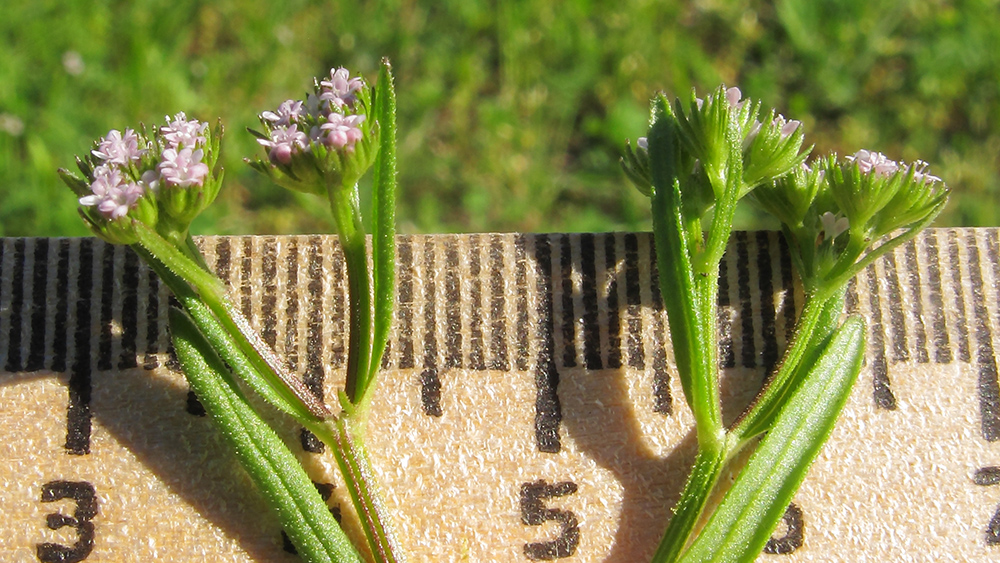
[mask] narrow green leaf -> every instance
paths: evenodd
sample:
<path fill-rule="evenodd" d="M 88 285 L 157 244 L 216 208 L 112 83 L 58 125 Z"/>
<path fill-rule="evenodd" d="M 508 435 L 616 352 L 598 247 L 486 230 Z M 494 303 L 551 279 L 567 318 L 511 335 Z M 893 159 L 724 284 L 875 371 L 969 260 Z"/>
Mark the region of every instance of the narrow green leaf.
<path fill-rule="evenodd" d="M 742 562 L 754 560 L 760 553 L 806 474 L 807 470 L 831 432 L 862 366 L 865 334 L 865 325 L 859 317 L 850 317 L 835 333 L 830 343 L 801 386 L 791 398 L 707 524 L 681 561 L 685 563 L 702 562 Z"/>
<path fill-rule="evenodd" d="M 790 346 L 786 351 L 778 370 L 769 377 L 764 387 L 746 412 L 731 426 L 731 433 L 740 443 L 749 440 L 766 431 L 772 426 L 787 402 L 821 357 L 839 324 L 846 293 L 845 287 L 824 302 L 821 295 L 808 294 Z"/>
<path fill-rule="evenodd" d="M 362 560 L 334 518 L 308 476 L 285 444 L 248 404 L 219 357 L 189 317 L 176 308 L 171 308 L 169 316 L 175 351 L 194 392 L 217 425 L 258 488 L 262 492 L 303 559 L 310 562 L 361 562 Z"/>
<path fill-rule="evenodd" d="M 375 116 L 379 126 L 379 150 L 374 165 L 373 222 L 373 273 L 374 313 L 372 355 L 367 386 L 371 386 L 379 369 L 391 327 L 395 290 L 395 216 L 397 181 L 396 170 L 396 102 L 391 68 L 388 59 L 383 59 L 375 93 Z M 361 392 L 362 396 L 367 395 L 367 389 Z"/>
<path fill-rule="evenodd" d="M 280 380 L 277 375 L 252 361 L 238 343 L 234 335 L 229 332 L 187 283 L 141 246 L 135 244 L 133 248 L 169 288 L 197 325 L 212 347 L 251 389 L 279 410 L 293 417 L 302 424 L 312 423 L 320 419 Z M 310 392 L 309 394 L 314 402 L 319 402 Z"/>
<path fill-rule="evenodd" d="M 656 102 L 655 110 L 656 120 L 649 130 L 648 142 L 653 190 L 651 201 L 654 238 L 661 293 L 666 308 L 677 369 L 687 401 L 695 415 L 700 446 L 712 450 L 718 449 L 722 432 L 721 409 L 718 399 L 717 370 L 714 341 L 715 315 L 705 313 L 699 305 L 690 252 L 690 244 L 686 230 L 681 189 L 679 183 L 677 157 L 681 142 L 678 127 L 665 99 L 661 97 Z"/>

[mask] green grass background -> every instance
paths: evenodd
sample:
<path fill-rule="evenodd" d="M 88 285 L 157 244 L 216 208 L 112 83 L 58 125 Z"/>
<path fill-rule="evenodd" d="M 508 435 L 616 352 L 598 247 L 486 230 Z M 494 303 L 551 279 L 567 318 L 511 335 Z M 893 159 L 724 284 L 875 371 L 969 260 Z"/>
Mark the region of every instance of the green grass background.
<path fill-rule="evenodd" d="M 995 0 L 871 0 L 681 1 L 618 0 L 508 1 L 467 0 L 334 2 L 238 0 L 51 1 L 3 2 L 0 30 L 0 236 L 86 235 L 73 197 L 54 174 L 110 129 L 162 122 L 164 115 L 182 111 L 207 121 L 221 117 L 228 128 L 223 147 L 227 181 L 219 200 L 193 227 L 197 234 L 328 232 L 331 228 L 325 204 L 275 188 L 241 162 L 259 149 L 244 128 L 256 125 L 256 115 L 290 97 L 302 97 L 313 77 L 341 64 L 372 77 L 382 55 L 393 60 L 399 97 L 400 223 L 403 232 L 648 230 L 648 203 L 627 184 L 616 163 L 624 140 L 644 134 L 648 99 L 657 89 L 677 93 L 732 84 L 806 124 L 807 140 L 823 152 L 851 153 L 863 147 L 908 161 L 923 159 L 953 188 L 954 196 L 939 225 L 1000 225 L 1000 3 Z M 745 214 L 741 226 L 768 226 Z"/>

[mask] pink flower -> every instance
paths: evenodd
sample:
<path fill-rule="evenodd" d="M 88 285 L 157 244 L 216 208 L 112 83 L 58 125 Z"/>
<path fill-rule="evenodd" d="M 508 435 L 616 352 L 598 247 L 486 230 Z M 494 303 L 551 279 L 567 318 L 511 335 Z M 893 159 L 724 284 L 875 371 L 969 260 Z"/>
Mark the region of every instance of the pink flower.
<path fill-rule="evenodd" d="M 297 125 L 293 124 L 289 126 L 276 126 L 271 132 L 270 139 L 258 139 L 258 143 L 269 149 L 268 157 L 273 163 L 280 164 L 289 164 L 293 154 L 305 148 L 308 144 L 309 140 L 305 134 L 297 129 Z"/>
<path fill-rule="evenodd" d="M 822 228 L 821 236 L 823 240 L 832 240 L 849 229 L 849 220 L 845 217 L 840 217 L 830 212 L 826 212 L 820 216 Z"/>
<path fill-rule="evenodd" d="M 330 78 L 320 82 L 321 89 L 320 100 L 329 102 L 332 107 L 341 108 L 347 105 L 353 105 L 356 98 L 355 93 L 364 87 L 361 79 L 357 77 L 350 77 L 349 71 L 342 67 L 337 69 L 331 69 Z"/>
<path fill-rule="evenodd" d="M 738 87 L 731 87 L 726 90 L 726 98 L 730 106 L 734 108 L 738 108 L 742 106 L 741 102 L 742 94 Z"/>
<path fill-rule="evenodd" d="M 913 168 L 913 180 L 919 183 L 940 183 L 944 181 L 941 178 L 924 172 L 928 165 L 926 162 L 918 160 L 912 164 L 910 168 Z"/>
<path fill-rule="evenodd" d="M 321 131 L 325 132 L 326 136 L 323 142 L 329 146 L 337 148 L 343 148 L 352 152 L 355 143 L 364 137 L 359 125 L 365 120 L 365 115 L 357 115 L 345 116 L 335 113 L 329 115 L 329 121 L 321 125 Z"/>
<path fill-rule="evenodd" d="M 286 126 L 298 121 L 303 117 L 305 108 L 303 102 L 298 100 L 286 100 L 279 105 L 276 112 L 265 111 L 261 115 L 262 118 L 273 123 L 278 126 Z"/>
<path fill-rule="evenodd" d="M 888 176 L 898 171 L 900 167 L 896 162 L 889 159 L 883 154 L 862 149 L 853 155 L 846 157 L 848 161 L 856 163 L 862 174 L 872 174 L 880 176 Z"/>
<path fill-rule="evenodd" d="M 160 128 L 160 133 L 167 142 L 167 149 L 193 148 L 200 145 L 203 145 L 206 141 L 205 133 L 208 127 L 208 123 L 203 123 L 196 120 L 188 120 L 184 112 L 180 112 L 174 116 L 173 122 L 169 116 L 164 117 L 168 124 Z"/>
<path fill-rule="evenodd" d="M 144 151 L 139 149 L 138 144 L 138 137 L 132 129 L 126 129 L 124 135 L 117 130 L 111 130 L 108 135 L 100 140 L 97 150 L 92 151 L 93 155 L 111 164 L 126 165 L 131 161 L 139 160 Z"/>
<path fill-rule="evenodd" d="M 193 150 L 189 147 L 178 150 L 171 148 L 165 149 L 161 156 L 162 160 L 158 166 L 161 178 L 170 186 L 187 187 L 194 185 L 202 186 L 204 179 L 209 173 L 208 165 L 202 162 L 203 153 L 201 149 Z"/>

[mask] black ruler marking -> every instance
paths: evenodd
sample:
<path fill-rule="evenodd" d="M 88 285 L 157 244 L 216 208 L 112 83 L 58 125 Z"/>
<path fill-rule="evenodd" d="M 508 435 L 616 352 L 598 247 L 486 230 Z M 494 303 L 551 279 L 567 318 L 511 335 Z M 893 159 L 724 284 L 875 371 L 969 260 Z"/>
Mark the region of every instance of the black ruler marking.
<path fill-rule="evenodd" d="M 398 336 L 394 336 L 398 342 L 396 347 L 399 355 L 398 365 L 399 369 L 412 369 L 415 365 L 415 358 L 412 335 L 414 330 L 413 317 L 414 313 L 413 309 L 414 305 L 413 272 L 414 267 L 412 241 L 410 237 L 403 237 L 398 240 L 397 249 L 397 305 L 395 314 L 397 320 Z"/>
<path fill-rule="evenodd" d="M 285 285 L 285 307 L 281 316 L 285 319 L 283 346 L 285 361 L 289 370 L 294 373 L 299 369 L 298 329 L 299 309 L 299 284 L 298 280 L 299 260 L 298 237 L 292 237 L 286 242 L 285 269 L 286 276 Z M 275 351 L 280 354 L 280 350 Z"/>
<path fill-rule="evenodd" d="M 490 307 L 491 333 L 489 350 L 490 354 L 489 369 L 505 371 L 510 370 L 510 363 L 508 357 L 507 337 L 506 290 L 504 279 L 505 272 L 503 238 L 499 235 L 492 235 L 488 251 L 489 255 L 490 289 Z"/>
<path fill-rule="evenodd" d="M 436 272 L 435 259 L 435 243 L 430 239 L 426 239 L 424 245 L 423 267 L 424 273 L 423 279 L 430 281 L 424 284 L 424 315 L 423 370 L 420 375 L 422 407 L 426 415 L 439 417 L 443 415 L 441 404 L 441 384 L 438 372 L 438 360 L 436 332 L 437 328 L 437 317 L 435 309 L 435 285 L 434 280 Z"/>
<path fill-rule="evenodd" d="M 462 296 L 459 267 L 459 254 L 457 238 L 450 235 L 445 238 L 443 246 L 445 255 L 444 274 L 444 289 L 445 326 L 444 338 L 445 350 L 443 368 L 462 368 L 462 349 L 463 345 L 462 324 Z"/>
<path fill-rule="evenodd" d="M 68 302 L 70 290 L 69 281 L 70 257 L 70 239 L 58 239 L 57 259 L 55 277 L 55 308 L 53 312 L 53 335 L 51 369 L 56 372 L 65 372 L 67 363 L 67 344 L 69 340 L 67 333 L 69 306 Z M 4 245 L 0 245 L 1 252 Z"/>
<path fill-rule="evenodd" d="M 13 259 L 11 297 L 7 351 L 7 361 L 5 369 L 11 372 L 17 372 L 22 371 L 21 349 L 22 345 L 22 313 L 24 305 L 24 274 L 26 257 L 25 252 L 26 239 L 18 238 L 13 241 Z"/>
<path fill-rule="evenodd" d="M 949 267 L 952 277 L 952 290 L 954 294 L 954 301 L 956 320 L 954 327 L 957 333 L 958 341 L 958 359 L 963 362 L 971 362 L 968 324 L 966 316 L 965 301 L 962 279 L 958 234 L 952 229 L 948 234 L 949 258 Z"/>
<path fill-rule="evenodd" d="M 969 279 L 972 292 L 971 296 L 973 309 L 974 332 L 976 341 L 976 349 L 975 362 L 978 367 L 978 385 L 982 432 L 985 439 L 991 442 L 1000 441 L 1000 382 L 998 382 L 998 370 L 989 323 L 990 314 L 987 307 L 979 249 L 974 230 L 969 229 L 965 231 L 968 255 Z"/>
<path fill-rule="evenodd" d="M 324 389 L 323 384 L 325 376 L 324 367 L 322 360 L 324 321 L 323 307 L 324 283 L 323 261 L 324 257 L 322 237 L 317 236 L 309 236 L 306 245 L 307 275 L 306 292 L 307 298 L 306 353 L 305 370 L 303 376 L 304 384 L 320 401 L 324 401 Z"/>
<path fill-rule="evenodd" d="M 601 346 L 600 332 L 602 328 L 598 316 L 598 301 L 595 247 L 595 237 L 592 232 L 579 235 L 581 290 L 583 345 L 583 362 L 586 369 L 595 370 L 602 369 Z M 572 320 L 575 325 L 575 315 Z"/>
<path fill-rule="evenodd" d="M 772 260 L 773 248 L 770 238 L 770 233 L 766 231 L 756 231 L 757 259 L 756 263 L 760 304 L 760 335 L 763 346 L 760 356 L 760 365 L 764 370 L 763 378 L 769 373 L 778 362 L 779 356 L 776 328 L 776 309 L 774 299 L 773 258 Z"/>
<path fill-rule="evenodd" d="M 653 412 L 666 416 L 672 415 L 673 410 L 672 397 L 666 352 L 666 324 L 664 308 L 660 288 L 656 257 L 655 245 L 651 236 L 646 239 L 649 241 L 647 258 L 650 272 L 650 297 L 651 313 L 653 320 L 651 344 L 652 348 L 653 390 Z"/>
<path fill-rule="evenodd" d="M 158 357 L 160 332 L 159 320 L 160 316 L 160 280 L 152 269 L 146 269 L 147 290 L 146 295 L 146 344 L 143 365 L 144 369 L 154 369 L 160 365 L 160 361 Z"/>
<path fill-rule="evenodd" d="M 349 322 L 348 320 L 346 290 L 346 271 L 343 252 L 339 244 L 331 245 L 329 269 L 324 271 L 330 281 L 330 299 L 329 308 L 333 325 L 332 327 L 328 362 L 331 369 L 343 368 L 347 361 L 348 331 Z"/>
<path fill-rule="evenodd" d="M 617 247 L 618 236 L 614 234 L 604 234 L 604 250 L 605 258 L 604 263 L 605 277 L 607 281 L 607 296 L 606 301 L 607 323 L 603 324 L 607 331 L 607 358 L 606 367 L 610 369 L 617 369 L 622 366 L 621 357 L 621 316 L 623 312 L 619 304 L 619 287 L 617 269 Z"/>
<path fill-rule="evenodd" d="M 919 363 L 929 363 L 929 358 L 926 330 L 924 322 L 923 291 L 921 287 L 922 283 L 917 256 L 917 239 L 911 239 L 903 247 L 906 266 L 908 286 L 910 293 L 910 325 L 912 329 L 916 360 Z"/>
<path fill-rule="evenodd" d="M 528 285 L 528 263 L 526 246 L 529 240 L 528 235 L 514 235 L 514 249 L 515 257 L 516 321 L 513 328 L 515 341 L 514 361 L 516 369 L 523 371 L 529 369 L 529 319 L 528 296 L 530 289 Z"/>
<path fill-rule="evenodd" d="M 888 374 L 885 345 L 885 337 L 882 316 L 881 301 L 876 266 L 873 262 L 863 271 L 867 278 L 870 312 L 870 327 L 871 341 L 870 352 L 872 356 L 871 368 L 873 375 L 873 396 L 876 406 L 881 409 L 890 410 L 895 410 L 897 406 L 895 397 L 891 390 Z"/>
<path fill-rule="evenodd" d="M 250 237 L 241 237 L 241 247 L 242 253 L 239 271 L 240 275 L 240 281 L 241 311 L 243 315 L 248 322 L 253 323 L 254 318 L 252 309 L 253 303 L 252 299 L 255 289 L 255 285 L 261 282 L 253 280 L 253 264 L 252 260 L 253 252 L 253 239 Z"/>
<path fill-rule="evenodd" d="M 273 350 L 276 346 L 277 334 L 277 250 L 275 238 L 269 236 L 260 238 L 259 250 L 261 258 L 261 272 L 260 277 L 256 282 L 260 291 L 261 323 L 260 333 L 262 338 Z"/>
<path fill-rule="evenodd" d="M 882 259 L 885 277 L 886 298 L 888 302 L 889 330 L 893 362 L 904 362 L 910 359 L 907 341 L 906 326 L 904 315 L 906 308 L 902 298 L 902 292 L 897 271 L 895 251 L 885 253 Z"/>
<path fill-rule="evenodd" d="M 780 270 L 783 294 L 781 304 L 784 326 L 784 345 L 787 346 L 793 338 L 798 310 L 795 302 L 796 292 L 794 270 L 790 250 L 784 236 L 778 236 L 779 246 Z"/>
<path fill-rule="evenodd" d="M 569 236 L 559 234 L 559 275 L 553 278 L 553 292 L 555 288 L 555 281 L 559 282 L 561 308 L 560 313 L 561 326 L 563 367 L 573 367 L 577 365 L 576 356 L 576 332 L 574 306 L 572 246 Z M 552 276 L 551 270 L 545 275 Z"/>
<path fill-rule="evenodd" d="M 468 258 L 470 287 L 469 299 L 470 313 L 468 317 L 469 325 L 469 350 L 467 366 L 473 370 L 485 370 L 486 366 L 483 328 L 482 285 L 481 250 L 480 235 L 475 234 L 467 236 L 469 247 L 466 253 Z"/>
<path fill-rule="evenodd" d="M 124 260 L 122 272 L 122 282 L 120 287 L 121 303 L 121 324 L 122 330 L 118 363 L 119 369 L 128 369 L 137 367 L 138 300 L 139 272 L 139 258 L 131 248 L 123 248 Z"/>
<path fill-rule="evenodd" d="M 85 455 L 90 453 L 91 417 L 91 375 L 92 369 L 91 338 L 92 332 L 91 321 L 93 276 L 95 239 L 80 239 L 78 249 L 79 265 L 77 273 L 75 319 L 73 355 L 68 388 L 69 396 L 67 411 L 67 433 L 65 448 L 71 455 Z"/>
<path fill-rule="evenodd" d="M 24 367 L 25 371 L 36 371 L 44 368 L 46 345 L 46 320 L 48 316 L 48 305 L 47 292 L 49 264 L 49 255 L 50 239 L 35 239 L 34 258 L 32 281 L 32 297 L 30 311 L 30 331 L 31 337 L 29 341 L 28 356 Z"/>
<path fill-rule="evenodd" d="M 734 232 L 734 238 L 736 242 L 738 287 L 741 334 L 740 342 L 741 350 L 740 358 L 742 367 L 756 367 L 757 363 L 754 329 L 754 318 L 752 302 L 752 283 L 750 271 L 750 264 L 747 233 L 743 231 Z"/>
<path fill-rule="evenodd" d="M 630 368 L 639 369 L 645 369 L 645 353 L 643 339 L 643 329 L 641 311 L 642 304 L 639 261 L 639 250 L 637 236 L 633 233 L 625 233 L 624 238 L 624 269 L 627 334 L 626 346 L 627 354 L 627 364 Z"/>
<path fill-rule="evenodd" d="M 112 366 L 112 353 L 115 287 L 117 278 L 115 263 L 116 246 L 104 243 L 100 245 L 101 255 L 101 281 L 98 287 L 100 291 L 100 334 L 98 344 L 97 370 L 110 370 Z"/>
<path fill-rule="evenodd" d="M 733 319 L 735 312 L 732 305 L 733 301 L 731 293 L 730 273 L 731 269 L 729 263 L 733 256 L 733 252 L 726 252 L 720 261 L 719 265 L 717 322 L 718 330 L 718 343 L 719 365 L 723 368 L 733 368 L 736 364 L 735 353 L 733 343 Z"/>
<path fill-rule="evenodd" d="M 928 276 L 927 284 L 928 298 L 931 306 L 929 313 L 931 318 L 932 338 L 934 349 L 934 362 L 939 363 L 949 363 L 953 360 L 951 342 L 944 307 L 944 303 L 937 235 L 934 231 L 926 231 L 923 238 L 925 245 L 925 254 Z"/>
<path fill-rule="evenodd" d="M 534 422 L 536 446 L 539 451 L 550 453 L 558 453 L 561 448 L 559 429 L 561 421 L 561 405 L 557 392 L 559 381 L 559 375 L 555 360 L 555 353 L 553 303 L 553 266 L 551 241 L 548 235 L 534 236 L 535 288 L 538 298 L 536 314 L 537 320 L 536 328 L 537 354 L 534 369 L 534 377 L 536 385 L 535 417 Z M 565 267 L 561 265 L 561 269 L 565 273 Z"/>

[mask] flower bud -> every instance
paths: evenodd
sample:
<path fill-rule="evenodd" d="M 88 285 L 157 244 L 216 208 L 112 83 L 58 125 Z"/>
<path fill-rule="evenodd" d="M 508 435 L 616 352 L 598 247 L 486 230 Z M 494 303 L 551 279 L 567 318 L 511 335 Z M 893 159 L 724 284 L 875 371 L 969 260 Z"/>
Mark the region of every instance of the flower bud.
<path fill-rule="evenodd" d="M 796 120 L 787 120 L 772 110 L 764 122 L 754 122 L 743 142 L 743 180 L 748 189 L 752 189 L 766 180 L 784 175 L 803 163 L 811 149 L 800 152 L 804 138 L 801 123 Z"/>

